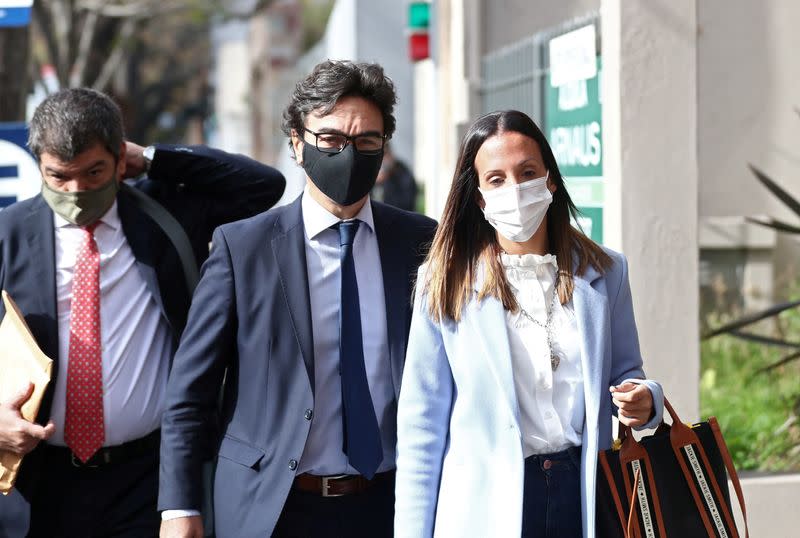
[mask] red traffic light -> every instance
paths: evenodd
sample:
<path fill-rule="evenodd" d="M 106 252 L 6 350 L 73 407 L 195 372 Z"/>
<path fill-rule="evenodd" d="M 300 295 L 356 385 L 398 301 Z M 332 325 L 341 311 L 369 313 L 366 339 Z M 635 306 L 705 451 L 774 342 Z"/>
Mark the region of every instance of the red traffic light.
<path fill-rule="evenodd" d="M 409 55 L 411 60 L 416 62 L 430 57 L 430 42 L 428 32 L 422 33 L 412 33 L 409 37 Z"/>

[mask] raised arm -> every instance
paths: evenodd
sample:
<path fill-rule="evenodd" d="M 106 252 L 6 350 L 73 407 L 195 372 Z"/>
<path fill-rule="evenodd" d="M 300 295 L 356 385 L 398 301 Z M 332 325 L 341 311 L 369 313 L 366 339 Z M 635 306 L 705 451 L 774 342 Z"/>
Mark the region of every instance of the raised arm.
<path fill-rule="evenodd" d="M 146 178 L 135 181 L 135 186 L 161 201 L 174 212 L 184 205 L 200 204 L 207 210 L 209 230 L 225 223 L 253 216 L 272 207 L 283 194 L 286 182 L 282 174 L 275 169 L 247 157 L 199 145 L 185 146 L 154 144 L 155 148 Z M 127 142 L 127 176 L 139 175 L 145 168 L 142 146 Z"/>

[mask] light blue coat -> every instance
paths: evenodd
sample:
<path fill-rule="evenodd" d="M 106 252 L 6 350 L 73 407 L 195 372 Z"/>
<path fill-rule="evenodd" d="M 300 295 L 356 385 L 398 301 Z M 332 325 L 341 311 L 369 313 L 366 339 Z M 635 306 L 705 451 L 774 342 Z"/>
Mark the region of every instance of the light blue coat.
<path fill-rule="evenodd" d="M 519 537 L 521 532 L 524 468 L 523 448 L 504 308 L 496 298 L 474 299 L 466 306 L 459 324 L 449 320 L 434 323 L 427 313 L 427 301 L 418 288 L 399 401 L 395 533 L 397 537 Z M 586 406 L 582 442 L 581 492 L 584 538 L 595 537 L 595 482 L 598 450 L 608 448 L 612 440 L 612 403 L 609 388 L 630 378 L 644 378 L 625 257 L 608 250 L 614 264 L 603 276 L 591 268 L 583 276 L 575 277 L 573 303 L 579 334 Z M 661 421 L 664 397 L 659 383 L 646 381 L 654 397 L 655 417 L 644 427 L 653 427 Z M 424 266 L 420 271 L 419 289 L 424 278 Z"/>

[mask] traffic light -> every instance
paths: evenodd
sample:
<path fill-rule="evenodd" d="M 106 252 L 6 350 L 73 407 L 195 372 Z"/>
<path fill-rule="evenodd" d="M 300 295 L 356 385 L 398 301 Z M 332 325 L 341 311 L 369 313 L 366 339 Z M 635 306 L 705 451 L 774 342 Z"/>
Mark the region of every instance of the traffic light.
<path fill-rule="evenodd" d="M 409 35 L 409 57 L 414 62 L 426 59 L 430 57 L 430 40 L 429 35 L 430 13 L 430 2 L 426 1 L 411 1 L 409 4 L 408 17 L 410 34 Z"/>

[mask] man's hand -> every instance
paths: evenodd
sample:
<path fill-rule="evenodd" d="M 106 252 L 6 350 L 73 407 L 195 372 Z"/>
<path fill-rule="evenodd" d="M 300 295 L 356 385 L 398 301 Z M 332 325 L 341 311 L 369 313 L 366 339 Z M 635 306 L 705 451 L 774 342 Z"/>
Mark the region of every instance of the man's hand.
<path fill-rule="evenodd" d="M 145 148 L 127 140 L 125 143 L 126 148 L 125 155 L 126 167 L 123 179 L 137 177 L 146 172 L 145 160 L 143 156 L 143 152 Z"/>
<path fill-rule="evenodd" d="M 652 395 L 649 389 L 646 385 L 629 382 L 627 382 L 615 387 L 610 387 L 614 404 L 619 408 L 618 417 L 619 421 L 623 424 L 632 427 L 638 427 L 644 425 L 651 419 L 653 411 L 653 400 Z"/>
<path fill-rule="evenodd" d="M 160 529 L 160 538 L 203 538 L 204 532 L 201 516 L 191 516 L 187 517 L 183 517 L 162 521 Z"/>
<path fill-rule="evenodd" d="M 25 390 L 21 391 L 5 402 L 0 402 L 0 450 L 8 451 L 23 456 L 33 450 L 40 441 L 50 438 L 56 429 L 51 420 L 45 427 L 27 421 L 21 416 L 20 408 L 30 397 L 34 388 L 33 384 L 29 384 Z"/>

